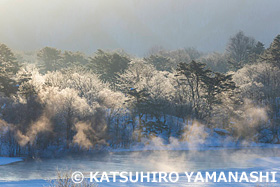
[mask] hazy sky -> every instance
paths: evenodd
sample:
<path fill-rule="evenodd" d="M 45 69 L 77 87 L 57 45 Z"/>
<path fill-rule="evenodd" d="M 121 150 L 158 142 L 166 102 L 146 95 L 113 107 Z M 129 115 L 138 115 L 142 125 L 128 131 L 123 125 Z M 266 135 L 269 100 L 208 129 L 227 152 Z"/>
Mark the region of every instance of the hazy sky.
<path fill-rule="evenodd" d="M 41 48 L 45 46 L 50 46 L 66 50 L 83 51 L 90 54 L 99 48 L 106 49 L 114 49 L 121 48 L 131 53 L 142 55 L 146 53 L 148 49 L 155 45 L 159 45 L 169 49 L 188 47 L 195 47 L 200 50 L 208 52 L 215 51 L 223 51 L 230 36 L 242 29 L 246 34 L 252 36 L 266 44 L 267 47 L 275 36 L 280 33 L 280 0 L 0 0 L 0 43 L 5 43 L 10 47 L 19 50 L 33 50 Z"/>

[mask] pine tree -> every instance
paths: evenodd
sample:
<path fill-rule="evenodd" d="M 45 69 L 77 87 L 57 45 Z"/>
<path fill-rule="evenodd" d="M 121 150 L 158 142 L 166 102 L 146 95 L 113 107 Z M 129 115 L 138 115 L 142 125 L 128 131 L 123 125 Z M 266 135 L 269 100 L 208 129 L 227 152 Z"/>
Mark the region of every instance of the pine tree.
<path fill-rule="evenodd" d="M 181 84 L 186 84 L 190 88 L 191 96 L 192 107 L 194 111 L 195 116 L 194 117 L 198 119 L 202 119 L 206 117 L 209 117 L 213 109 L 213 105 L 222 103 L 219 97 L 220 93 L 230 92 L 236 88 L 235 84 L 232 80 L 232 75 L 226 75 L 206 69 L 206 64 L 201 63 L 199 62 L 193 61 L 189 64 L 185 63 L 180 63 L 177 70 L 180 74 L 185 76 L 181 80 Z"/>
<path fill-rule="evenodd" d="M 173 67 L 172 68 L 173 63 L 172 63 L 170 58 L 159 55 L 153 55 L 149 56 L 150 57 L 144 59 L 144 60 L 153 65 L 154 65 L 157 70 L 162 71 L 171 71 Z"/>
<path fill-rule="evenodd" d="M 206 100 L 208 109 L 208 114 L 209 116 L 213 108 L 213 105 L 217 104 L 221 104 L 221 99 L 219 96 L 219 94 L 224 93 L 232 93 L 232 91 L 236 89 L 236 85 L 235 84 L 232 80 L 232 74 L 226 75 L 221 73 L 215 72 L 213 77 L 204 77 L 207 79 L 203 79 L 203 86 L 204 86 L 206 91 L 204 96 Z"/>
<path fill-rule="evenodd" d="M 265 49 L 264 44 L 261 42 L 259 40 L 253 49 L 252 52 L 259 55 L 263 53 Z"/>
<path fill-rule="evenodd" d="M 104 81 L 107 81 L 111 83 L 115 84 L 116 78 L 118 73 L 122 73 L 128 66 L 130 59 L 128 56 L 115 52 L 109 53 L 111 52 L 106 52 L 102 50 L 98 50 L 93 58 L 90 59 L 89 67 L 96 73 L 100 75 L 100 79 Z"/>
<path fill-rule="evenodd" d="M 37 57 L 43 62 L 42 67 L 43 70 L 46 71 L 53 71 L 58 70 L 61 66 L 61 62 L 62 58 L 61 51 L 55 48 L 47 47 L 45 47 L 38 52 Z"/>
<path fill-rule="evenodd" d="M 145 126 L 144 122 L 142 120 L 143 115 L 148 111 L 150 105 L 149 102 L 149 95 L 147 92 L 147 90 L 143 89 L 138 91 L 136 88 L 131 88 L 127 93 L 129 94 L 130 98 L 130 99 L 126 101 L 126 102 L 130 103 L 132 110 L 134 110 L 136 114 L 137 116 L 138 114 L 138 142 L 142 141 L 141 140 L 143 130 Z"/>
<path fill-rule="evenodd" d="M 276 66 L 280 67 L 280 35 L 277 35 L 275 39 L 273 41 L 270 46 L 267 50 L 265 50 L 264 54 L 260 56 L 261 61 L 266 61 L 266 62 L 274 64 Z"/>
<path fill-rule="evenodd" d="M 85 65 L 88 63 L 88 59 L 87 58 L 83 53 L 79 52 L 77 52 L 65 51 L 62 56 L 63 57 L 62 61 L 63 61 L 62 65 L 63 67 L 76 66 L 74 65 L 78 66 Z"/>
<path fill-rule="evenodd" d="M 0 44 L 0 92 L 4 93 L 7 96 L 9 96 L 17 91 L 18 87 L 16 82 L 14 78 L 15 78 L 15 75 L 19 69 L 19 66 L 13 53 L 5 44 Z"/>
<path fill-rule="evenodd" d="M 190 88 L 192 100 L 192 107 L 194 111 L 195 118 L 200 118 L 199 114 L 201 98 L 201 89 L 203 88 L 202 83 L 203 85 L 203 80 L 206 80 L 211 75 L 211 71 L 208 69 L 206 69 L 206 64 L 201 63 L 199 62 L 193 61 L 189 64 L 185 63 L 179 63 L 177 69 L 178 75 L 184 75 L 184 79 L 181 79 L 181 83 L 186 85 Z"/>
<path fill-rule="evenodd" d="M 256 45 L 249 51 L 248 62 L 251 64 L 256 63 L 261 55 L 264 53 L 265 49 L 264 45 L 263 43 L 258 41 Z"/>

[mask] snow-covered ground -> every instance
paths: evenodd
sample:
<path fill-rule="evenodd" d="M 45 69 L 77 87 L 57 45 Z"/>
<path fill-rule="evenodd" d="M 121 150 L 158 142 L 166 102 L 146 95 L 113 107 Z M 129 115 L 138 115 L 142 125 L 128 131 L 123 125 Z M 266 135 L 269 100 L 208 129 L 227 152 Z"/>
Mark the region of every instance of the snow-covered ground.
<path fill-rule="evenodd" d="M 0 166 L 3 165 L 10 164 L 16 162 L 22 161 L 23 159 L 24 158 L 16 157 L 0 157 Z"/>

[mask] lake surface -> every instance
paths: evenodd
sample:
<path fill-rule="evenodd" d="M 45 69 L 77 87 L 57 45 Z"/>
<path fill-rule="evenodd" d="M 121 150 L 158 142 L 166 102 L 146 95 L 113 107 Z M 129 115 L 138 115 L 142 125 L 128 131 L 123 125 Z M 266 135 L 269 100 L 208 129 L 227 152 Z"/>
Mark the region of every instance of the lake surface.
<path fill-rule="evenodd" d="M 125 152 L 103 153 L 83 155 L 71 155 L 56 159 L 45 159 L 29 160 L 8 165 L 0 166 L 0 180 L 9 181 L 43 179 L 50 179 L 56 177 L 57 170 L 68 171 L 79 171 L 86 174 L 90 172 L 100 171 L 98 172 L 123 171 L 131 172 L 142 171 L 174 171 L 178 172 L 191 171 L 196 171 L 217 169 L 236 168 L 266 167 L 262 163 L 254 162 L 253 159 L 267 157 L 280 157 L 280 149 L 276 149 L 268 148 L 264 149 L 258 148 L 253 149 L 231 150 L 218 150 L 196 151 L 154 151 L 132 152 Z"/>

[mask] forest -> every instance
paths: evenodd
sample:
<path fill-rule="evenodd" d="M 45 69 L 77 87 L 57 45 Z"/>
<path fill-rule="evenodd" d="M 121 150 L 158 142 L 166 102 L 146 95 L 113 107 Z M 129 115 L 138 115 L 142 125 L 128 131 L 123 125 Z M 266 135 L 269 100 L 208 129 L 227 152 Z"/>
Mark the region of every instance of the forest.
<path fill-rule="evenodd" d="M 17 156 L 40 156 L 51 150 L 63 152 L 72 151 L 76 152 L 100 150 L 108 148 L 129 148 L 134 145 L 159 137 L 163 139 L 164 144 L 169 144 L 172 139 L 189 142 L 191 134 L 198 133 L 203 139 L 204 134 L 193 129 L 198 126 L 210 132 L 216 132 L 220 135 L 229 137 L 236 142 L 247 142 L 280 144 L 280 35 L 276 36 L 272 43 L 266 48 L 264 44 L 240 31 L 229 38 L 228 43 L 223 52 L 204 53 L 192 48 L 169 50 L 156 46 L 150 49 L 145 56 L 139 57 L 121 50 L 110 51 L 99 49 L 90 56 L 81 52 L 65 51 L 52 47 L 45 47 L 36 51 L 17 51 L 4 44 L 0 44 L 0 155 Z"/>

